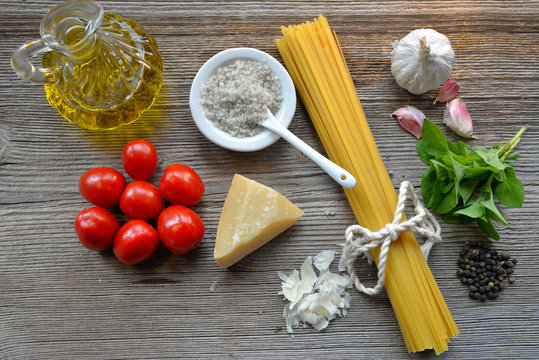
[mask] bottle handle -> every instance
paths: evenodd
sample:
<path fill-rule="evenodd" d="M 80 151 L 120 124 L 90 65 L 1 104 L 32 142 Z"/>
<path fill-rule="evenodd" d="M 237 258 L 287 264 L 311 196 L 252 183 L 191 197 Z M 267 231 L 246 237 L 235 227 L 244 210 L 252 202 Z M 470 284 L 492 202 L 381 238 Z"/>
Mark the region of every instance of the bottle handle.
<path fill-rule="evenodd" d="M 44 52 L 52 50 L 40 39 L 29 42 L 23 45 L 13 53 L 11 61 L 12 69 L 23 79 L 28 80 L 36 84 L 41 84 L 43 85 L 57 82 L 57 73 L 53 70 L 49 68 L 35 67 L 30 61 L 31 59 Z"/>

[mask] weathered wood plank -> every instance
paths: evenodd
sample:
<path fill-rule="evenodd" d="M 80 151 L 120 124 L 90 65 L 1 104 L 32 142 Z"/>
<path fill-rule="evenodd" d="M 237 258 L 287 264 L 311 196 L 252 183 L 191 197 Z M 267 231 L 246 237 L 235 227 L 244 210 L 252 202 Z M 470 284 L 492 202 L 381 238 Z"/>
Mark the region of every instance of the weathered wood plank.
<path fill-rule="evenodd" d="M 484 238 L 473 226 L 443 224 L 443 243 L 434 248 L 429 263 L 461 332 L 450 344 L 450 351 L 438 358 L 535 358 L 539 343 L 539 292 L 536 233 L 539 204 L 537 113 L 539 109 L 539 3 L 526 1 L 360 1 L 157 1 L 103 2 L 105 9 L 139 21 L 158 41 L 165 63 L 165 84 L 156 105 L 135 124 L 117 131 L 95 133 L 82 130 L 65 121 L 47 104 L 42 88 L 22 82 L 9 67 L 11 52 L 24 42 L 38 37 L 40 20 L 53 1 L 3 1 L 0 23 L 0 83 L 0 256 L 0 359 L 196 358 L 432 358 L 434 353 L 408 354 L 386 294 L 371 299 L 351 290 L 352 306 L 347 317 L 333 321 L 326 330 L 298 329 L 292 339 L 284 327 L 277 272 L 298 269 L 305 258 L 324 249 L 335 249 L 354 218 L 341 189 L 317 167 L 282 140 L 261 152 L 242 154 L 224 150 L 207 141 L 192 122 L 187 101 L 191 82 L 202 63 L 220 50 L 238 46 L 256 47 L 280 58 L 272 40 L 279 35 L 279 26 L 303 22 L 323 12 L 336 30 L 376 140 L 396 188 L 404 178 L 418 185 L 425 167 L 415 153 L 415 141 L 388 115 L 405 103 L 420 107 L 437 125 L 442 123 L 443 105 L 431 106 L 433 93 L 416 97 L 399 88 L 390 73 L 391 42 L 417 27 L 433 27 L 449 37 L 457 54 L 453 77 L 459 81 L 479 138 L 467 144 L 493 145 L 508 140 L 521 125 L 531 125 L 518 148 L 522 152 L 515 168 L 526 189 L 526 201 L 522 209 L 501 209 L 511 226 L 500 229 L 502 241 L 493 246 L 509 250 L 519 261 L 515 271 L 517 282 L 505 290 L 498 301 L 483 304 L 468 300 L 467 293 L 454 274 L 458 252 L 464 240 Z M 120 153 L 125 142 L 143 137 L 154 143 L 160 155 L 158 169 L 151 181 L 156 184 L 166 165 L 179 161 L 194 167 L 205 181 L 207 192 L 195 209 L 206 223 L 206 235 L 200 247 L 187 257 L 173 256 L 163 248 L 143 266 L 125 267 L 110 253 L 89 252 L 79 245 L 71 226 L 78 211 L 89 206 L 78 193 L 78 177 L 86 170 L 99 165 L 121 169 Z M 220 270 L 213 261 L 213 246 L 219 215 L 231 178 L 236 171 L 277 189 L 306 212 L 295 226 L 227 271 Z M 300 102 L 290 129 L 318 150 L 323 149 Z M 357 268 L 360 276 L 374 283 L 375 268 L 364 263 Z M 458 137 L 446 130 L 450 140 Z M 215 292 L 209 289 L 216 280 Z"/>

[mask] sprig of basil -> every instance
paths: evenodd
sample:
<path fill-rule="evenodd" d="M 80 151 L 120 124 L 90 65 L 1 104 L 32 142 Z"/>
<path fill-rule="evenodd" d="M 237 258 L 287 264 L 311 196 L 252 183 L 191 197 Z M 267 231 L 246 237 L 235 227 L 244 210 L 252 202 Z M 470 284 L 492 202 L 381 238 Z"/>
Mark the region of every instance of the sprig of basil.
<path fill-rule="evenodd" d="M 520 140 L 525 127 L 521 129 L 513 139 L 502 147 L 495 146 L 489 149 L 482 146 L 477 146 L 470 149 L 461 141 L 454 144 L 446 139 L 442 131 L 429 120 L 425 118 L 422 129 L 422 138 L 417 142 L 416 147 L 419 157 L 430 166 L 422 176 L 421 188 L 425 205 L 439 214 L 444 214 L 444 220 L 449 223 L 467 223 L 476 222 L 480 229 L 488 236 L 496 240 L 500 239 L 499 233 L 491 221 L 495 221 L 507 225 L 506 221 L 498 210 L 494 202 L 494 195 L 502 205 L 517 208 L 522 206 L 524 199 L 524 187 L 515 174 L 514 168 L 510 166 L 518 157 L 520 153 L 512 151 Z"/>

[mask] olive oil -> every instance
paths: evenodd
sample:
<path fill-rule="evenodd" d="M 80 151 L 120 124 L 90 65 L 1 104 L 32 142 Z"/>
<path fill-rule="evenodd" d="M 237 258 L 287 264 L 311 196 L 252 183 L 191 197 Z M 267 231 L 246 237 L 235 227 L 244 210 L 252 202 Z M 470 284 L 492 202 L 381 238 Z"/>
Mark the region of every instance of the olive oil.
<path fill-rule="evenodd" d="M 93 41 L 82 53 L 68 53 L 57 51 L 46 52 L 43 56 L 43 67 L 54 69 L 61 69 L 62 76 L 58 76 L 57 82 L 45 85 L 46 96 L 50 104 L 66 119 L 87 129 L 113 129 L 134 121 L 153 104 L 161 88 L 163 64 L 155 40 L 138 25 L 117 15 L 105 14 L 101 25 L 92 36 L 88 37 L 83 28 L 74 27 L 65 33 L 62 42 L 66 48 L 75 48 L 85 41 Z"/>

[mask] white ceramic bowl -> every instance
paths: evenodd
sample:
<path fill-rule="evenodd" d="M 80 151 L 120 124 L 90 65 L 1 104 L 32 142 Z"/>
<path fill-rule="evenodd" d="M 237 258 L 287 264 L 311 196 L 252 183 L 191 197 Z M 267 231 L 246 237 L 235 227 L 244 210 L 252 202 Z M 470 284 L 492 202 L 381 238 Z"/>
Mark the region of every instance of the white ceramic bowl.
<path fill-rule="evenodd" d="M 201 67 L 192 83 L 190 94 L 190 107 L 193 118 L 198 128 L 209 140 L 222 147 L 231 150 L 245 152 L 256 151 L 267 147 L 278 140 L 279 136 L 266 129 L 254 136 L 241 138 L 232 136 L 216 127 L 212 121 L 206 118 L 203 106 L 201 104 L 201 89 L 208 78 L 215 74 L 218 69 L 231 64 L 238 60 L 254 60 L 262 62 L 266 64 L 276 76 L 280 79 L 283 99 L 280 109 L 274 116 L 283 126 L 288 127 L 294 114 L 296 105 L 296 95 L 293 82 L 285 68 L 274 58 L 269 54 L 253 48 L 232 48 L 221 52 L 215 55 L 211 58 Z"/>

